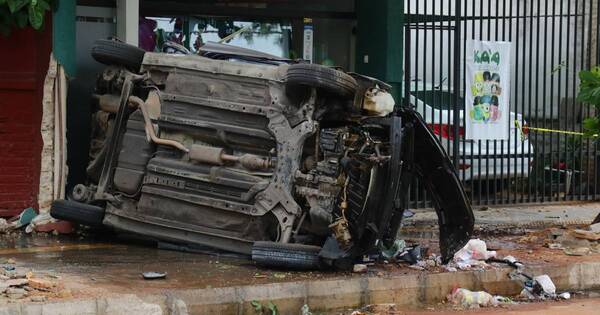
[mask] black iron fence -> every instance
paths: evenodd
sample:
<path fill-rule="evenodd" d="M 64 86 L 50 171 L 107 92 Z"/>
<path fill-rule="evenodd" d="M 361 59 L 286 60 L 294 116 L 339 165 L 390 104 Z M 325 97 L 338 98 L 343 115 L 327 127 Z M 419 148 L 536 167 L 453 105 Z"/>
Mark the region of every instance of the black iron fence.
<path fill-rule="evenodd" d="M 461 179 L 474 205 L 507 204 L 598 199 L 600 192 L 599 148 L 595 140 L 576 134 L 583 131 L 583 119 L 596 115 L 593 108 L 577 101 L 578 72 L 593 67 L 600 62 L 598 20 L 600 6 L 596 0 L 404 0 L 405 19 L 405 80 L 403 93 L 405 105 L 417 108 L 443 144 L 457 167 Z M 505 41 L 512 43 L 510 82 L 510 131 L 508 140 L 469 140 L 465 138 L 466 44 L 468 40 Z M 431 200 L 416 178 L 410 193 L 413 207 L 430 207 Z"/>

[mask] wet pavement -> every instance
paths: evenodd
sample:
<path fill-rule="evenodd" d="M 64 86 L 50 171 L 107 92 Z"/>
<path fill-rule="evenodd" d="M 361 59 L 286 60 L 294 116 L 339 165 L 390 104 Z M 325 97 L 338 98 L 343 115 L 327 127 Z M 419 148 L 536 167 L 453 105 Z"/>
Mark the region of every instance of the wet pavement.
<path fill-rule="evenodd" d="M 22 233 L 0 236 L 0 257 L 14 259 L 17 266 L 32 270 L 35 275 L 50 275 L 58 279 L 69 289 L 74 297 L 96 296 L 100 294 L 129 293 L 135 288 L 136 293 L 157 293 L 164 289 L 204 288 L 292 281 L 350 276 L 352 274 L 340 272 L 292 272 L 284 270 L 268 270 L 257 267 L 251 260 L 242 256 L 237 257 L 226 253 L 193 253 L 161 249 L 152 243 L 131 242 L 105 237 L 90 237 L 39 235 L 32 236 Z M 167 273 L 166 279 L 144 280 L 141 273 L 150 271 Z"/>

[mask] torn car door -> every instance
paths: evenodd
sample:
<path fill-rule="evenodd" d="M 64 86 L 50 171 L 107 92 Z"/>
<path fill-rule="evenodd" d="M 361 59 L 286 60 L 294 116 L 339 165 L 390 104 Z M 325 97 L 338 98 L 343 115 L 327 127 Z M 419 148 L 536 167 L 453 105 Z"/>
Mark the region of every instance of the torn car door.
<path fill-rule="evenodd" d="M 437 213 L 440 233 L 439 244 L 442 257 L 444 263 L 448 262 L 454 253 L 465 245 L 472 235 L 474 226 L 474 217 L 470 203 L 449 157 L 441 145 L 438 139 L 427 126 L 420 114 L 410 109 L 401 109 L 400 114 L 404 121 L 412 121 L 414 136 L 414 170 L 419 177 L 423 179 L 425 185 L 432 196 L 433 204 Z"/>

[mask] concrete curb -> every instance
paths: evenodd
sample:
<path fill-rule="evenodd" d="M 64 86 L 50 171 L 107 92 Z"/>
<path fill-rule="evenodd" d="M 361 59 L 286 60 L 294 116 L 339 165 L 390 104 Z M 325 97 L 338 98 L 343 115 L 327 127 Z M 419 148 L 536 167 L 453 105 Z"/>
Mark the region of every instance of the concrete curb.
<path fill-rule="evenodd" d="M 408 275 L 398 275 L 387 277 L 358 277 L 344 279 L 275 283 L 261 285 L 185 290 L 168 290 L 159 295 L 137 296 L 133 294 L 86 300 L 75 300 L 58 302 L 15 304 L 0 306 L 0 315 L 88 314 L 92 315 L 119 314 L 135 315 L 140 314 L 255 314 L 251 302 L 255 300 L 263 302 L 271 301 L 276 304 L 281 314 L 297 314 L 303 304 L 308 304 L 313 311 L 327 311 L 379 303 L 394 303 L 400 306 L 416 306 L 428 303 L 436 303 L 444 299 L 453 287 L 462 287 L 474 290 L 484 290 L 493 294 L 506 295 L 516 295 L 523 289 L 516 283 L 507 277 L 512 268 L 492 269 L 494 270 L 438 273 L 423 273 Z M 577 264 L 531 267 L 526 270 L 533 275 L 548 274 L 554 282 L 558 291 L 571 291 L 600 289 L 600 262 L 582 262 Z"/>

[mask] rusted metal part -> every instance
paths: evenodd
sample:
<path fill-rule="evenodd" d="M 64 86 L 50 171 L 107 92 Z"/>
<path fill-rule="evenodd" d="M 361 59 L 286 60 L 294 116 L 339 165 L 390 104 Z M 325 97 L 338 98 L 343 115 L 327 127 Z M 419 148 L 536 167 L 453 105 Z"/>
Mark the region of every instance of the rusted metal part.
<path fill-rule="evenodd" d="M 350 247 L 352 239 L 348 226 L 348 222 L 345 218 L 341 217 L 336 221 L 329 226 L 332 230 L 334 236 L 342 248 L 346 248 Z"/>
<path fill-rule="evenodd" d="M 131 78 L 127 77 L 124 82 L 120 98 L 120 106 L 112 125 L 110 138 L 108 138 L 106 144 L 107 150 L 104 158 L 102 170 L 98 182 L 97 189 L 94 196 L 94 199 L 99 200 L 104 200 L 107 198 L 106 194 L 112 183 L 112 177 L 114 173 L 114 169 L 118 155 L 118 148 L 117 146 L 122 129 L 126 122 L 126 110 L 128 101 L 133 89 L 133 82 Z"/>
<path fill-rule="evenodd" d="M 189 154 L 190 159 L 200 162 L 217 165 L 223 165 L 227 162 L 231 162 L 238 163 L 245 168 L 251 170 L 264 170 L 271 167 L 271 161 L 252 154 L 244 154 L 240 156 L 226 154 L 224 148 L 212 147 L 210 146 L 194 144 L 191 148 Z"/>
<path fill-rule="evenodd" d="M 162 139 L 156 136 L 156 134 L 148 113 L 145 102 L 138 97 L 134 96 L 130 96 L 129 99 L 130 104 L 137 108 L 138 108 L 142 111 L 145 124 L 146 131 L 148 136 L 153 142 L 157 144 L 171 146 L 185 152 L 189 152 L 189 149 L 182 144 L 176 141 L 166 139 Z"/>
<path fill-rule="evenodd" d="M 202 145 L 196 145 L 196 144 L 191 147 L 189 154 L 190 159 L 200 162 L 212 164 L 217 165 L 223 165 L 225 161 L 223 158 L 224 152 L 224 148 L 213 147 Z"/>
<path fill-rule="evenodd" d="M 257 195 L 256 207 L 264 211 L 271 211 L 278 220 L 281 233 L 280 242 L 289 242 L 295 219 L 301 216 L 302 210 L 292 195 L 293 176 L 300 167 L 300 163 L 303 145 L 306 139 L 316 131 L 316 123 L 311 119 L 316 100 L 316 92 L 313 88 L 310 98 L 300 106 L 302 110 L 306 115 L 306 120 L 295 127 L 291 126 L 283 114 L 274 110 L 269 110 L 269 128 L 276 137 L 278 148 L 277 165 L 273 181 L 265 190 Z M 285 100 L 284 90 L 270 85 L 272 103 L 276 105 L 279 100 Z"/>

